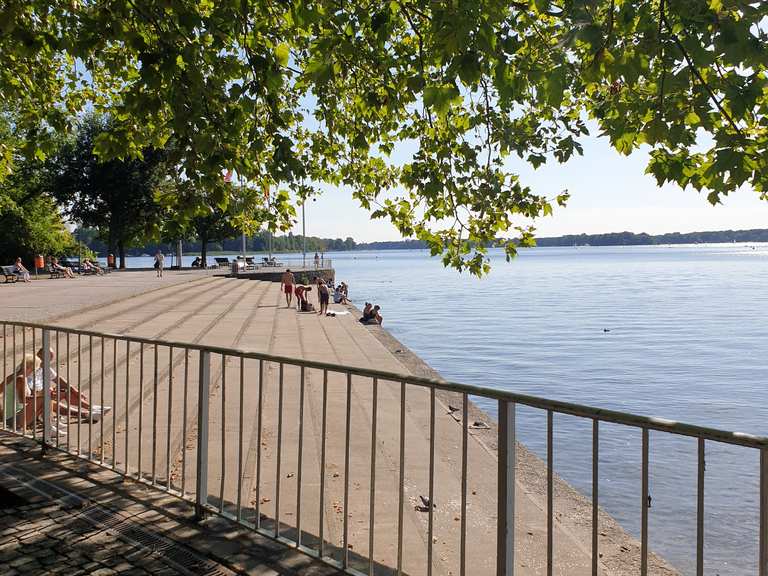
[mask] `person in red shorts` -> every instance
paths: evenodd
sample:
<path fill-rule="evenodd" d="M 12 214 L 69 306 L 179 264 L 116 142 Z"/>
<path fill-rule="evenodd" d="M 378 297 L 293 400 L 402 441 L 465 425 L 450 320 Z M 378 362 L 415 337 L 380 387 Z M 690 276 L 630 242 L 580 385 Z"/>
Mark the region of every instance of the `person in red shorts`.
<path fill-rule="evenodd" d="M 287 306 L 289 308 L 291 307 L 295 281 L 293 273 L 288 268 L 283 274 L 281 278 L 281 288 L 285 294 Z"/>

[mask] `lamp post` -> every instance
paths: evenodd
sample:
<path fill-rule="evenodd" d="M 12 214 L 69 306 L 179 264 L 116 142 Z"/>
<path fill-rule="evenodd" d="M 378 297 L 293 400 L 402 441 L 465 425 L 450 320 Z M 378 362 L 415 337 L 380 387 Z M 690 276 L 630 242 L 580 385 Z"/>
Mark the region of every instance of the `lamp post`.
<path fill-rule="evenodd" d="M 302 203 L 302 242 L 303 264 L 303 268 L 306 268 L 306 226 L 305 209 L 305 205 L 306 199 L 304 199 Z"/>
<path fill-rule="evenodd" d="M 243 263 L 245 263 L 246 253 L 246 241 L 245 224 L 243 221 L 242 238 L 242 243 L 241 248 Z M 243 183 L 242 176 L 240 176 L 240 186 L 241 200 L 242 202 L 243 187 Z"/>

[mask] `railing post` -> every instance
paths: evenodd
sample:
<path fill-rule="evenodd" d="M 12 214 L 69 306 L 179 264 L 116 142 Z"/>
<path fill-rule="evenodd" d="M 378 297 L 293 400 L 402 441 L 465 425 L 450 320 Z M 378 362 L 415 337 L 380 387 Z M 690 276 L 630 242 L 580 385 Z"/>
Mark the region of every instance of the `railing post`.
<path fill-rule="evenodd" d="M 759 576 L 768 576 L 768 448 L 762 448 L 760 451 L 760 473 L 759 477 L 760 485 L 760 500 L 759 513 L 760 517 L 759 528 Z"/>
<path fill-rule="evenodd" d="M 516 449 L 515 403 L 500 400 L 498 408 L 499 417 L 498 448 L 499 460 L 498 469 L 497 560 L 497 576 L 514 576 L 514 559 L 515 537 L 514 531 L 515 505 L 515 473 Z"/>
<path fill-rule="evenodd" d="M 44 454 L 47 446 L 50 442 L 51 430 L 51 395 L 50 391 L 51 383 L 50 373 L 51 375 L 50 356 L 50 333 L 48 329 L 42 329 L 43 373 L 43 430 L 42 453 Z"/>
<path fill-rule="evenodd" d="M 208 495 L 207 481 L 208 477 L 208 453 L 209 419 L 210 371 L 210 352 L 201 350 L 199 359 L 198 402 L 198 416 L 197 420 L 198 434 L 196 478 L 196 510 L 195 515 L 198 520 L 203 519 Z"/>

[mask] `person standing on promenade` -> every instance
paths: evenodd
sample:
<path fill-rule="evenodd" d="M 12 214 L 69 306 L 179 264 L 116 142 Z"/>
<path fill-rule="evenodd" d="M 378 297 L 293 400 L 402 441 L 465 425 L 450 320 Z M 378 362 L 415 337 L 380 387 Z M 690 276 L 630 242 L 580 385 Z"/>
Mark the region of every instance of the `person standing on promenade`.
<path fill-rule="evenodd" d="M 155 255 L 155 260 L 154 267 L 156 270 L 157 278 L 163 278 L 164 257 L 163 253 L 158 249 Z"/>
<path fill-rule="evenodd" d="M 315 251 L 314 257 L 314 261 L 315 269 L 318 269 L 319 267 L 320 258 L 318 253 L 316 252 Z"/>
<path fill-rule="evenodd" d="M 326 315 L 330 296 L 328 287 L 322 279 L 318 279 L 318 288 L 319 308 L 318 315 Z"/>
<path fill-rule="evenodd" d="M 281 288 L 285 295 L 287 306 L 289 309 L 292 305 L 293 289 L 294 289 L 295 279 L 293 274 L 290 269 L 286 269 L 281 278 Z"/>

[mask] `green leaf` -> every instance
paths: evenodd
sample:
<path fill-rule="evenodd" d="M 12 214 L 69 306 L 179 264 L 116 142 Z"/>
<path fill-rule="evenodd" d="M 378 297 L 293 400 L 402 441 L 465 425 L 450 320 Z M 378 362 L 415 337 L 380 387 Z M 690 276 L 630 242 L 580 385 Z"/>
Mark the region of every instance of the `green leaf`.
<path fill-rule="evenodd" d="M 561 66 L 550 73 L 550 74 L 545 81 L 545 88 L 546 100 L 548 104 L 554 107 L 558 107 L 562 104 L 565 87 L 565 68 Z"/>
<path fill-rule="evenodd" d="M 284 43 L 279 43 L 275 48 L 275 55 L 278 62 L 281 66 L 285 66 L 288 64 L 290 53 L 290 48 L 288 44 Z"/>
<path fill-rule="evenodd" d="M 450 85 L 434 86 L 426 86 L 423 93 L 424 104 L 428 107 L 435 109 L 437 112 L 442 113 L 446 111 L 452 103 L 459 100 L 459 92 L 455 85 L 451 84 Z"/>
<path fill-rule="evenodd" d="M 700 124 L 701 120 L 697 113 L 693 111 L 689 111 L 685 116 L 684 121 L 686 124 L 693 125 Z"/>
<path fill-rule="evenodd" d="M 479 80 L 481 76 L 481 70 L 477 52 L 469 51 L 461 56 L 459 59 L 459 66 L 458 73 L 460 78 L 465 85 L 470 86 L 475 85 Z"/>

